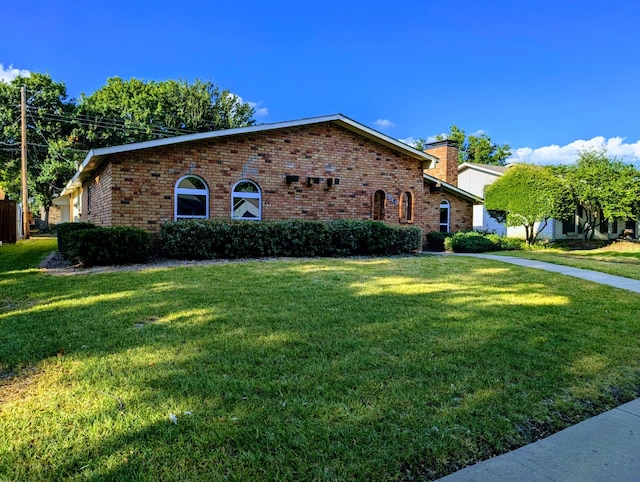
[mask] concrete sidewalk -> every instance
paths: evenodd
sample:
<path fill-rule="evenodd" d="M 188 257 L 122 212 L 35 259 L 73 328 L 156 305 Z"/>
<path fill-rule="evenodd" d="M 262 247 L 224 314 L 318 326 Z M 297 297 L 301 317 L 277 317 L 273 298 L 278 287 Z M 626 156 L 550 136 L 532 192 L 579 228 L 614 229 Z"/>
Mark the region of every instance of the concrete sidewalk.
<path fill-rule="evenodd" d="M 582 482 L 608 481 L 627 482 L 640 481 L 640 400 L 637 399 L 608 412 L 589 419 L 546 438 L 516 450 L 463 469 L 439 480 L 443 482 L 502 481 L 535 482 L 533 481 Z"/>
<path fill-rule="evenodd" d="M 488 254 L 464 253 L 458 253 L 457 255 L 474 257 L 494 260 L 525 267 L 533 268 L 558 273 L 583 279 L 593 282 L 607 285 L 635 292 L 640 294 L 640 280 L 636 280 L 589 270 L 576 268 L 539 261 L 513 257 Z"/>
<path fill-rule="evenodd" d="M 445 482 L 502 481 L 535 482 L 539 481 L 576 482 L 614 481 L 619 482 L 640 482 L 640 398 L 615 409 L 589 419 L 546 438 L 508 453 L 463 469 L 439 480 Z M 463 254 L 468 256 L 495 260 L 521 266 L 554 272 L 640 293 L 640 281 L 593 271 L 520 258 L 487 254 Z"/>

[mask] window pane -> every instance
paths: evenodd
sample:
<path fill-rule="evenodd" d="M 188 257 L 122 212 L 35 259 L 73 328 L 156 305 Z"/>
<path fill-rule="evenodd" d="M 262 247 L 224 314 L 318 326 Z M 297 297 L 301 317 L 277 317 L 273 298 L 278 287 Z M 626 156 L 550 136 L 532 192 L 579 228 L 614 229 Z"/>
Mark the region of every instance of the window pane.
<path fill-rule="evenodd" d="M 440 232 L 448 232 L 450 229 L 449 222 L 450 206 L 448 202 L 444 201 L 440 203 Z"/>
<path fill-rule="evenodd" d="M 258 193 L 259 191 L 256 185 L 251 182 L 247 181 L 242 181 L 237 184 L 234 190 L 234 192 L 238 192 L 238 193 L 242 192 L 253 193 Z"/>
<path fill-rule="evenodd" d="M 188 177 L 179 182 L 178 188 L 191 189 L 200 189 L 205 190 L 206 186 L 202 180 L 196 177 Z"/>
<path fill-rule="evenodd" d="M 441 207 L 440 210 L 440 223 L 443 224 L 447 224 L 448 222 L 448 215 L 449 211 L 448 207 Z"/>
<path fill-rule="evenodd" d="M 199 216 L 206 217 L 206 195 L 196 195 L 178 194 L 177 199 L 177 216 Z"/>
<path fill-rule="evenodd" d="M 233 217 L 237 219 L 255 219 L 259 218 L 260 214 L 260 198 L 254 198 L 234 197 Z"/>
<path fill-rule="evenodd" d="M 576 215 L 573 215 L 568 218 L 562 221 L 562 230 L 563 234 L 572 233 L 574 233 L 576 229 L 575 216 Z"/>

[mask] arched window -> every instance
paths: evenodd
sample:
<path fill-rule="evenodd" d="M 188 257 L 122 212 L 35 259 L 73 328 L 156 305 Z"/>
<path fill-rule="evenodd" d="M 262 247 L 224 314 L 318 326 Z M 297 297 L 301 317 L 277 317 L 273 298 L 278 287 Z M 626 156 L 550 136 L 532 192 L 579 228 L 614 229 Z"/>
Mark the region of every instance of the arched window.
<path fill-rule="evenodd" d="M 385 204 L 386 196 L 384 191 L 379 190 L 374 193 L 373 204 L 373 220 L 385 220 Z"/>
<path fill-rule="evenodd" d="M 232 219 L 247 220 L 261 220 L 261 192 L 259 186 L 252 181 L 246 180 L 242 180 L 234 185 L 232 193 Z"/>
<path fill-rule="evenodd" d="M 401 222 L 413 222 L 413 198 L 411 192 L 404 192 L 401 197 L 400 213 L 399 217 Z"/>
<path fill-rule="evenodd" d="M 190 175 L 182 177 L 178 180 L 175 186 L 175 193 L 174 197 L 175 201 L 175 219 L 204 218 L 209 218 L 209 190 L 204 180 L 197 176 Z"/>
<path fill-rule="evenodd" d="M 440 232 L 450 232 L 450 204 L 447 200 L 443 200 L 440 205 Z"/>

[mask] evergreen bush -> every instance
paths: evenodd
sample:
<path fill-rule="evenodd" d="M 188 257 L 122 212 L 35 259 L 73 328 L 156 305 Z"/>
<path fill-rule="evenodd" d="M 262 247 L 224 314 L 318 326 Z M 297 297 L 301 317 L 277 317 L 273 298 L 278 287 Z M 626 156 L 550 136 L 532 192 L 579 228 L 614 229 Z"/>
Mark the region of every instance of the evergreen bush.
<path fill-rule="evenodd" d="M 263 221 L 252 222 L 227 220 L 182 220 L 166 223 L 162 226 L 159 237 L 160 252 L 165 256 L 180 259 L 252 258 L 270 256 L 290 256 L 295 257 L 314 256 L 394 254 L 411 253 L 419 250 L 422 236 L 420 228 L 391 226 L 375 221 L 340 220 L 327 222 L 305 220 Z"/>
<path fill-rule="evenodd" d="M 68 260 L 68 241 L 67 241 L 69 233 L 75 232 L 80 230 L 91 229 L 97 228 L 94 224 L 86 222 L 67 222 L 58 224 L 56 228 L 57 234 L 58 247 L 58 251 Z"/>
<path fill-rule="evenodd" d="M 71 231 L 66 234 L 66 250 L 68 258 L 87 266 L 112 265 L 138 263 L 142 263 L 148 260 L 150 248 L 150 233 L 142 229 L 130 227 L 97 227 Z"/>
<path fill-rule="evenodd" d="M 472 231 L 467 232 L 457 232 L 445 240 L 445 244 L 447 249 L 455 252 L 474 253 L 499 250 L 499 246 L 488 238 L 484 234 Z"/>
<path fill-rule="evenodd" d="M 445 240 L 453 235 L 453 233 L 436 231 L 431 231 L 426 234 L 426 249 L 430 251 L 440 252 L 441 251 L 445 251 Z"/>

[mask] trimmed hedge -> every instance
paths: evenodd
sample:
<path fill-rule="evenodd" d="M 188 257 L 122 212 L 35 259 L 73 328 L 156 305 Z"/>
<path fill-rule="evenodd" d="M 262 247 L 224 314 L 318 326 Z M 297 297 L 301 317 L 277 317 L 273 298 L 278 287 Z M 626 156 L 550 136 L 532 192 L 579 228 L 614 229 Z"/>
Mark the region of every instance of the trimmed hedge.
<path fill-rule="evenodd" d="M 67 222 L 58 224 L 56 228 L 58 245 L 58 250 L 65 258 L 69 259 L 67 251 L 68 241 L 67 241 L 69 233 L 71 233 L 79 230 L 92 229 L 97 228 L 94 224 L 86 222 Z"/>
<path fill-rule="evenodd" d="M 159 239 L 160 250 L 164 256 L 181 259 L 253 258 L 270 256 L 332 256 L 412 253 L 420 249 L 422 233 L 420 227 L 406 227 L 392 226 L 376 221 L 362 221 L 342 220 L 327 222 L 303 220 L 273 221 L 257 221 L 253 222 L 226 220 L 181 220 L 174 222 L 167 222 L 161 228 Z"/>
<path fill-rule="evenodd" d="M 65 236 L 66 252 L 66 257 L 87 266 L 141 263 L 148 261 L 150 247 L 150 233 L 142 229 L 129 227 L 94 227 L 93 228 L 68 231 Z"/>
<path fill-rule="evenodd" d="M 426 250 L 438 252 L 441 251 L 445 251 L 445 240 L 454 234 L 449 232 L 431 231 L 426 234 Z"/>
<path fill-rule="evenodd" d="M 427 234 L 428 241 L 430 234 L 436 234 L 435 238 L 438 240 L 437 234 L 446 235 L 444 241 L 444 248 L 449 251 L 475 253 L 493 251 L 521 250 L 526 249 L 526 243 L 524 239 L 510 238 L 500 236 L 494 233 L 490 233 L 474 231 L 463 231 L 465 232 L 447 233 L 438 233 L 436 232 Z M 426 245 L 429 247 L 429 240 Z M 435 251 L 435 249 L 430 250 Z"/>
<path fill-rule="evenodd" d="M 495 251 L 499 250 L 499 246 L 488 238 L 483 234 L 472 231 L 467 232 L 458 232 L 446 239 L 445 244 L 448 250 L 455 252 L 470 253 L 476 253 L 490 251 Z"/>

